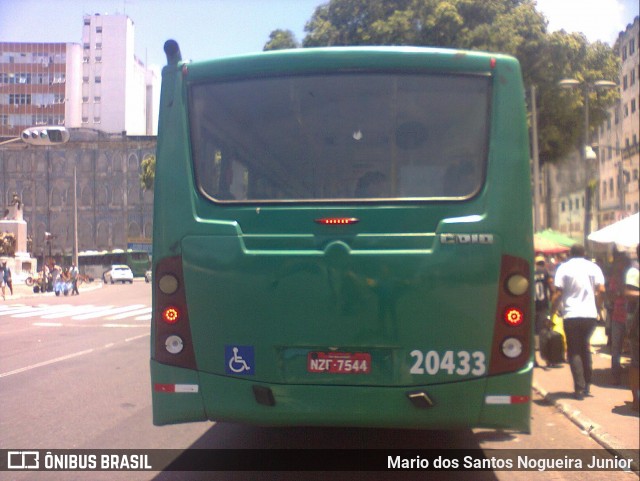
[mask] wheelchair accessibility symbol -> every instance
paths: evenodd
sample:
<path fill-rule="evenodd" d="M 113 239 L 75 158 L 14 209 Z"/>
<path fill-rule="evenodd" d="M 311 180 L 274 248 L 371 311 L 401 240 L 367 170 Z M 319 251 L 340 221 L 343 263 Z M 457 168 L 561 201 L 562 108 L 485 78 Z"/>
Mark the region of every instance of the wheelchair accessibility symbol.
<path fill-rule="evenodd" d="M 254 375 L 254 346 L 245 346 L 225 345 L 225 370 L 227 374 L 244 375 Z"/>

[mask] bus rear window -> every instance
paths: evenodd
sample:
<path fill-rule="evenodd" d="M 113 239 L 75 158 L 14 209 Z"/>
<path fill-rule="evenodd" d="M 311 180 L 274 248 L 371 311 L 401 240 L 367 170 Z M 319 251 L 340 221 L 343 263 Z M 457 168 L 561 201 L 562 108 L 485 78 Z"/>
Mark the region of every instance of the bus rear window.
<path fill-rule="evenodd" d="M 488 148 L 491 89 L 491 80 L 489 76 L 396 74 L 361 72 L 348 74 L 293 76 L 195 84 L 190 88 L 190 123 L 194 169 L 200 191 L 211 200 L 225 202 L 427 200 L 469 198 L 482 187 Z"/>

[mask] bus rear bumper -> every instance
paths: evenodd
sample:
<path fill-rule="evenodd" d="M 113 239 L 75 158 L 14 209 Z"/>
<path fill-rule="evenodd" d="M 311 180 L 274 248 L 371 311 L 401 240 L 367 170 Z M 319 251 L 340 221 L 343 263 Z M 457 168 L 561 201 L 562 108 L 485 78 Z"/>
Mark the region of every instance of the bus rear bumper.
<path fill-rule="evenodd" d="M 153 422 L 157 425 L 209 420 L 238 422 L 268 426 L 347 426 L 395 428 L 442 429 L 495 428 L 528 432 L 531 408 L 531 386 L 532 370 L 529 368 L 519 372 L 468 381 L 436 385 L 391 387 L 377 386 L 344 386 L 260 383 L 250 379 L 216 375 L 167 366 L 152 360 Z M 430 402 L 412 402 L 410 394 L 423 393 Z"/>

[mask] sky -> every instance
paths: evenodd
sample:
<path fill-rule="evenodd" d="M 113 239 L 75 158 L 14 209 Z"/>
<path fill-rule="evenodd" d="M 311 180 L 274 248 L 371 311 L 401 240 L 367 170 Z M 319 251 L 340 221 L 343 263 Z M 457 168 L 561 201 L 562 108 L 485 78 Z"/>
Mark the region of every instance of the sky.
<path fill-rule="evenodd" d="M 135 47 L 137 56 L 149 65 L 159 67 L 166 63 L 162 47 L 166 39 L 172 38 L 178 41 L 184 59 L 197 61 L 262 50 L 272 31 L 279 28 L 292 30 L 299 42 L 305 37 L 304 26 L 323 0 L 0 0 L 0 42 L 64 42 L 81 43 L 83 14 L 127 14 L 135 24 Z M 549 31 L 560 30 L 583 32 L 591 42 L 600 40 L 613 45 L 618 35 L 638 14 L 638 0 L 537 0 L 539 10 L 543 12 L 549 21 Z"/>

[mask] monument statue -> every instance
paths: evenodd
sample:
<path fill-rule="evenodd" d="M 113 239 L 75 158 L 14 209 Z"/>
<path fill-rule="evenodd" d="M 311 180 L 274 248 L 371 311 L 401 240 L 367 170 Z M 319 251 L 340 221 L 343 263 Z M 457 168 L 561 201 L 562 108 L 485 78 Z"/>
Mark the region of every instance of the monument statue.
<path fill-rule="evenodd" d="M 23 273 L 34 273 L 36 262 L 30 256 L 27 245 L 28 238 L 27 233 L 27 223 L 23 217 L 23 203 L 17 192 L 13 192 L 8 206 L 3 211 L 3 215 L 0 221 L 0 255 L 7 259 L 12 272 L 19 277 Z"/>

